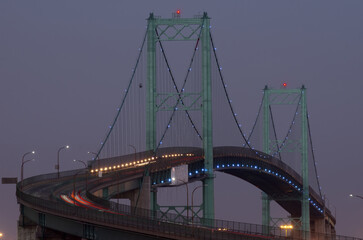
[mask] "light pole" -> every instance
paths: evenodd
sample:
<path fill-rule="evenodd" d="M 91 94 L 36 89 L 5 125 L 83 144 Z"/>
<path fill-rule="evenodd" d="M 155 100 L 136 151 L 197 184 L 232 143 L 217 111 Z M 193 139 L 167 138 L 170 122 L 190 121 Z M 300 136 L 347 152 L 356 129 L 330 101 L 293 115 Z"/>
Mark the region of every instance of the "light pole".
<path fill-rule="evenodd" d="M 57 165 L 54 167 L 57 169 L 57 173 L 58 179 L 60 175 L 59 174 L 60 167 L 59 164 L 60 155 L 60 151 L 64 149 L 68 149 L 69 147 L 69 145 L 65 145 L 67 146 L 63 146 L 58 149 L 57 156 Z"/>
<path fill-rule="evenodd" d="M 21 173 L 21 181 L 23 181 L 23 170 L 24 160 L 27 155 L 31 154 L 35 154 L 35 151 L 30 151 L 32 152 L 26 152 L 24 155 L 23 153 L 22 160 L 21 168 L 22 166 Z"/>
<path fill-rule="evenodd" d="M 187 193 L 187 222 L 189 218 L 189 199 L 188 201 L 189 197 L 188 191 L 189 193 L 188 188 L 188 182 L 182 181 L 184 180 L 179 179 L 179 181 L 183 183 L 186 187 Z"/>
<path fill-rule="evenodd" d="M 25 163 L 32 161 L 35 161 L 35 159 L 30 159 L 25 161 L 23 160 L 22 159 L 21 170 L 21 184 L 22 182 L 21 187 L 22 190 L 23 186 L 23 181 L 24 177 L 23 179 L 24 173 L 23 175 L 24 171 L 24 167 Z"/>
<path fill-rule="evenodd" d="M 130 144 L 129 143 L 129 147 L 133 148 L 134 150 L 134 160 L 136 163 L 136 153 L 137 151 L 135 146 Z"/>
<path fill-rule="evenodd" d="M 198 189 L 203 187 L 204 186 L 206 185 L 200 185 L 202 186 L 198 186 L 193 189 L 192 194 L 191 204 L 192 216 L 192 222 L 193 224 L 194 216 L 194 192 Z"/>
<path fill-rule="evenodd" d="M 98 154 L 94 152 L 90 151 L 87 152 L 88 154 L 92 154 L 96 156 L 91 160 L 96 160 L 97 158 L 97 156 Z"/>
<path fill-rule="evenodd" d="M 84 161 L 75 159 L 72 161 L 77 162 L 79 162 L 83 164 L 87 170 L 87 165 Z M 86 192 L 88 189 L 88 172 L 86 172 Z"/>
<path fill-rule="evenodd" d="M 351 197 L 356 197 L 362 199 L 363 199 L 363 196 L 352 194 L 348 195 Z"/>

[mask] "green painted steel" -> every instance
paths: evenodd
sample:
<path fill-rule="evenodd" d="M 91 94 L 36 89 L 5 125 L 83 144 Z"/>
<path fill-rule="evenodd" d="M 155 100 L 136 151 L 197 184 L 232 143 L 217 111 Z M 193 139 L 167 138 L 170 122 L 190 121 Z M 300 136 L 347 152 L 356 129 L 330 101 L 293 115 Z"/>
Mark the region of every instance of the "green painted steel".
<path fill-rule="evenodd" d="M 153 189 L 150 194 L 151 194 L 150 199 L 150 208 L 152 211 L 156 211 L 157 209 L 157 191 L 153 191 Z"/>
<path fill-rule="evenodd" d="M 178 111 L 193 110 L 198 110 L 202 111 L 203 125 L 203 146 L 205 158 L 205 167 L 207 176 L 204 181 L 203 194 L 203 212 L 204 218 L 214 219 L 214 185 L 213 162 L 212 110 L 211 69 L 210 17 L 204 12 L 203 17 L 186 19 L 178 18 L 164 19 L 156 17 L 151 13 L 148 19 L 147 54 L 147 93 L 146 116 L 146 146 L 147 150 L 155 150 L 157 145 L 156 142 L 156 115 L 157 111 L 175 111 L 175 107 L 167 105 L 167 101 L 171 98 L 178 98 L 177 101 L 183 101 L 184 98 L 194 98 L 191 104 L 178 109 Z M 159 41 L 184 41 L 197 40 L 201 35 L 202 51 L 202 94 L 190 93 L 156 93 L 156 43 Z M 156 192 L 151 192 L 151 209 L 157 209 L 157 205 Z M 162 98 L 161 104 L 157 107 L 156 102 L 156 98 Z M 202 102 L 202 108 L 196 107 L 201 100 Z"/>
<path fill-rule="evenodd" d="M 154 151 L 156 147 L 156 109 L 155 105 L 156 89 L 156 44 L 155 19 L 153 13 L 151 13 L 148 19 L 147 47 L 147 92 L 146 115 L 146 150 L 150 150 Z"/>
<path fill-rule="evenodd" d="M 289 148 L 280 149 L 280 151 L 300 151 L 301 155 L 301 161 L 302 171 L 301 175 L 303 179 L 303 195 L 301 199 L 302 207 L 301 224 L 302 222 L 302 230 L 309 233 L 310 229 L 310 220 L 309 197 L 309 185 L 308 162 L 308 138 L 307 115 L 306 90 L 304 86 L 300 89 L 270 89 L 266 86 L 264 90 L 263 109 L 263 151 L 268 154 L 270 154 L 270 138 L 269 133 L 270 115 L 270 105 L 282 105 L 301 104 L 301 139 L 297 141 L 291 142 L 288 143 Z M 262 225 L 270 225 L 270 200 L 267 194 L 262 193 Z M 306 234 L 305 239 L 309 239 L 309 234 Z M 301 148 L 296 148 L 301 145 Z"/>
<path fill-rule="evenodd" d="M 200 102 L 202 98 L 202 94 L 200 93 L 188 93 L 182 92 L 180 93 L 159 93 L 158 92 L 157 97 L 159 104 L 158 106 L 157 104 L 157 111 L 175 111 L 175 102 L 179 101 L 183 103 L 182 106 L 178 106 L 178 111 L 192 111 L 201 110 L 200 103 Z M 189 99 L 189 101 L 185 100 Z M 187 105 L 184 103 L 188 103 Z"/>
<path fill-rule="evenodd" d="M 302 230 L 306 232 L 310 232 L 310 222 L 309 199 L 309 185 L 308 162 L 308 142 L 307 113 L 306 94 L 306 90 L 304 86 L 302 86 L 301 91 L 301 116 L 302 120 L 301 129 L 302 133 L 301 146 L 302 144 L 301 153 L 303 186 L 302 207 Z M 305 235 L 305 239 L 309 239 L 309 235 Z"/>
<path fill-rule="evenodd" d="M 109 198 L 109 189 L 110 188 L 106 187 L 102 189 L 102 198 L 107 199 Z"/>
<path fill-rule="evenodd" d="M 270 107 L 269 96 L 270 91 L 266 85 L 264 89 L 263 108 L 263 150 L 266 154 L 270 154 L 270 148 L 269 129 L 269 122 L 270 110 L 269 112 Z M 262 192 L 262 225 L 267 227 L 268 228 L 264 229 L 265 234 L 269 232 L 268 226 L 270 225 L 270 199 L 268 195 L 266 193 Z"/>
<path fill-rule="evenodd" d="M 210 31 L 210 19 L 206 13 L 204 13 L 203 18 L 203 22 L 201 39 L 202 43 L 202 69 L 203 103 L 202 111 L 203 119 L 203 138 L 204 160 L 205 168 L 207 172 L 207 176 L 204 181 L 203 188 L 203 205 L 204 207 L 203 212 L 204 218 L 214 219 L 214 184 L 213 161 L 213 157 L 212 114 L 212 96 L 211 73 L 211 54 Z"/>
<path fill-rule="evenodd" d="M 270 201 L 271 201 L 268 195 L 264 192 L 262 192 L 262 217 L 263 233 L 267 234 L 269 233 L 270 221 Z"/>
<path fill-rule="evenodd" d="M 192 41 L 198 39 L 203 20 L 202 18 L 174 18 L 168 19 L 156 18 L 155 20 L 156 28 L 159 34 L 159 39 L 157 40 L 164 41 Z"/>
<path fill-rule="evenodd" d="M 146 150 L 154 151 L 156 148 L 156 86 L 156 42 L 155 23 L 155 19 L 153 13 L 151 13 L 148 19 L 147 40 L 147 81 L 146 86 L 147 92 L 146 115 Z M 151 196 L 150 206 L 151 210 L 155 210 L 156 205 L 154 199 L 156 199 L 156 193 L 150 192 Z M 146 174 L 148 175 L 148 171 Z"/>

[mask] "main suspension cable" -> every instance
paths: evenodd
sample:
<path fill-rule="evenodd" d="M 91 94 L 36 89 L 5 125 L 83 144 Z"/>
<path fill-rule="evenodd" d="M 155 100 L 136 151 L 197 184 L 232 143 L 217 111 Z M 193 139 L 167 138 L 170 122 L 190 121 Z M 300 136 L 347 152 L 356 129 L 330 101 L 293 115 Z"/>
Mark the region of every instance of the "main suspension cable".
<path fill-rule="evenodd" d="M 114 128 L 116 122 L 124 105 L 125 101 L 127 97 L 136 72 L 142 53 L 143 49 L 145 43 L 148 30 L 149 26 L 149 23 L 145 32 L 144 36 L 139 53 L 138 57 L 135 64 L 135 68 L 134 68 L 132 73 L 131 78 L 128 85 L 126 91 L 125 89 L 125 94 L 123 98 L 122 99 L 121 103 L 113 122 L 105 138 L 101 144 L 101 146 L 99 150 L 97 152 L 95 159 L 98 159 L 101 152 L 105 145 L 105 144 L 109 138 L 111 133 Z"/>
<path fill-rule="evenodd" d="M 248 147 L 251 148 L 251 147 L 242 131 L 241 126 L 238 121 L 235 113 L 232 106 L 231 101 L 228 94 L 223 76 L 221 70 L 221 69 L 217 56 L 216 52 L 216 48 L 215 48 L 211 32 L 210 33 L 210 38 L 216 62 L 218 69 L 218 70 L 224 91 L 229 105 L 231 111 L 235 122 L 237 126 L 239 131 L 245 142 Z"/>

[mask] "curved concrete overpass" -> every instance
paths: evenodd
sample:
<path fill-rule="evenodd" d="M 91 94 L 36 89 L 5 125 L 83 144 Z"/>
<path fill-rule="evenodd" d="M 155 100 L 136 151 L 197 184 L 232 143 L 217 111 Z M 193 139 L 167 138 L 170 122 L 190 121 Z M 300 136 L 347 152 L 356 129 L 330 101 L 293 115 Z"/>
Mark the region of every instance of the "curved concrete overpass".
<path fill-rule="evenodd" d="M 182 239 L 197 236 L 213 236 L 233 234 L 234 238 L 239 239 L 238 234 L 243 234 L 239 230 L 224 232 L 216 231 L 216 223 L 212 224 L 214 228 L 208 228 L 180 223 L 161 222 L 151 216 L 156 213 L 143 212 L 141 217 L 133 216 L 130 209 L 121 214 L 107 208 L 107 201 L 102 202 L 92 201 L 89 197 L 86 201 L 93 202 L 89 206 L 73 201 L 67 203 L 60 196 L 74 196 L 78 193 L 84 197 L 97 195 L 105 189 L 114 189 L 118 185 L 118 191 L 108 191 L 108 197 L 129 192 L 140 188 L 145 167 L 150 171 L 152 187 L 166 186 L 170 184 L 170 168 L 187 163 L 190 180 L 204 178 L 203 159 L 203 150 L 198 148 L 165 148 L 159 150 L 156 155 L 151 152 L 145 152 L 118 157 L 94 161 L 89 165 L 91 176 L 87 174 L 87 169 L 63 172 L 59 179 L 53 174 L 42 175 L 27 179 L 18 184 L 17 195 L 22 208 L 23 215 L 39 225 L 77 236 L 85 237 L 89 239 L 100 239 L 95 236 L 109 236 L 109 240 L 117 232 L 129 237 L 142 236 L 147 238 L 162 237 L 168 238 L 175 235 L 174 239 Z M 233 175 L 249 182 L 267 193 L 293 216 L 299 216 L 301 208 L 299 198 L 301 194 L 302 179 L 296 172 L 281 161 L 265 154 L 249 149 L 237 147 L 215 147 L 214 152 L 214 170 Z M 310 209 L 312 219 L 317 218 L 323 218 L 334 227 L 335 220 L 330 211 L 324 208 L 324 201 L 310 188 Z M 103 178 L 96 177 L 101 168 L 103 172 Z M 77 227 L 70 227 L 70 221 L 80 225 Z M 189 232 L 193 232 L 193 236 L 190 236 Z M 139 219 L 144 219 L 141 224 Z M 285 198 L 291 198 L 288 202 Z M 241 239 L 247 236 L 241 235 Z"/>
<path fill-rule="evenodd" d="M 248 148 L 225 146 L 225 147 L 214 147 L 214 170 L 233 175 L 250 183 L 265 192 L 282 207 L 294 217 L 299 217 L 301 213 L 302 179 L 298 173 L 282 161 L 264 153 Z M 151 175 L 151 182 L 154 187 L 167 186 L 171 184 L 170 169 L 177 166 L 187 164 L 190 179 L 200 179 L 204 177 L 203 150 L 199 148 L 187 147 L 179 147 L 177 148 L 162 148 L 158 150 L 157 155 L 150 152 L 143 152 L 120 157 L 99 160 L 92 163 L 91 168 L 94 174 L 101 169 L 108 174 L 124 169 L 136 168 L 141 168 L 140 164 L 150 161 L 149 168 Z M 310 213 L 312 219 L 324 218 L 329 226 L 334 230 L 336 220 L 331 211 L 325 207 L 324 201 L 320 195 L 310 188 Z M 97 186 L 94 190 L 107 187 L 106 183 Z M 110 191 L 110 195 L 118 195 L 117 191 L 113 189 L 115 191 Z M 112 185 L 117 181 L 107 183 Z M 132 186 L 127 190 L 132 190 Z"/>

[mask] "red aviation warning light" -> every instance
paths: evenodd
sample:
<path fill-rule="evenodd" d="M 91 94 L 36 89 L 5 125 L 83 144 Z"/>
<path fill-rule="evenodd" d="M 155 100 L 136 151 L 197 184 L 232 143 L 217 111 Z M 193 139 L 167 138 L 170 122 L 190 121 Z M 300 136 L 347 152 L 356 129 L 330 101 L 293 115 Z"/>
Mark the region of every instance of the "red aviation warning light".
<path fill-rule="evenodd" d="M 180 18 L 181 11 L 182 10 L 178 9 L 176 11 L 172 13 L 172 17 L 175 18 Z"/>
<path fill-rule="evenodd" d="M 281 85 L 285 88 L 287 87 L 287 83 L 285 82 Z"/>

